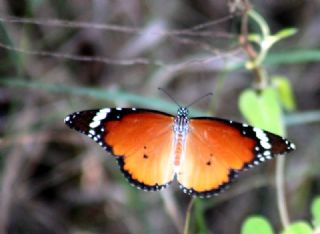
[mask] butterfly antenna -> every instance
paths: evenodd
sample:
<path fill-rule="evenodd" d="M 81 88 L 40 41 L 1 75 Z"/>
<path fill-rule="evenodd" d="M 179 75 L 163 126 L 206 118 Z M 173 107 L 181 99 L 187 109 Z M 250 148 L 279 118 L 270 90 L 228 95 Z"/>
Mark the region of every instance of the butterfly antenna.
<path fill-rule="evenodd" d="M 208 93 L 200 97 L 195 100 L 190 104 L 185 107 L 187 108 L 193 105 L 203 99 L 209 96 L 213 95 L 213 93 L 211 92 L 209 93 Z"/>
<path fill-rule="evenodd" d="M 171 95 L 164 89 L 159 87 L 158 89 L 165 93 L 177 106 L 181 107 L 181 105 L 179 105 L 179 104 L 172 95 Z"/>

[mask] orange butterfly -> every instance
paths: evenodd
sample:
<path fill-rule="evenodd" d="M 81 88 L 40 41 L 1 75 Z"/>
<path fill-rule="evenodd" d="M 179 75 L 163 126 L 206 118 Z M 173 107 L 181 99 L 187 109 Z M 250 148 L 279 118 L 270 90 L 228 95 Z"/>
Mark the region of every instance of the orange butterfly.
<path fill-rule="evenodd" d="M 102 147 L 116 157 L 122 171 L 129 182 L 140 189 L 156 191 L 167 187 L 176 177 L 183 192 L 193 196 L 209 197 L 218 193 L 229 185 L 232 180 L 237 176 L 238 172 L 252 167 L 272 158 L 273 156 L 289 152 L 295 149 L 295 145 L 286 139 L 266 131 L 244 124 L 224 119 L 203 117 L 193 118 L 188 118 L 189 110 L 185 107 L 179 107 L 178 111 L 176 116 L 153 110 L 130 108 L 108 108 L 76 112 L 66 117 L 65 122 L 69 127 L 89 136 Z"/>

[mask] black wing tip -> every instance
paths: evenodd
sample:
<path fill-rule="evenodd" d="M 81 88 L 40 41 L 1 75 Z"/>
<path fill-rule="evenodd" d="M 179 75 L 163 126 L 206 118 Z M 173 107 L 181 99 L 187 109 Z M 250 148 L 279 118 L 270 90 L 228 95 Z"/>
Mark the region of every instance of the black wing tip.
<path fill-rule="evenodd" d="M 93 140 L 98 144 L 105 150 L 108 152 L 111 152 L 111 147 L 107 144 L 106 143 L 104 139 L 105 133 L 105 129 L 99 125 L 97 126 L 92 126 L 91 124 L 93 120 L 94 117 L 99 110 L 88 110 L 90 111 L 85 111 L 75 112 L 65 117 L 64 122 L 67 126 L 85 135 Z"/>
<path fill-rule="evenodd" d="M 122 173 L 131 185 L 141 190 L 146 191 L 158 191 L 166 188 L 173 182 L 171 181 L 165 184 L 158 185 L 158 184 L 150 186 L 151 185 L 147 185 L 133 178 L 129 172 L 124 169 L 124 159 L 122 156 L 118 156 L 120 157 L 117 157 L 118 164 Z"/>
<path fill-rule="evenodd" d="M 287 149 L 285 153 L 288 153 L 293 151 L 296 150 L 296 145 L 292 142 L 284 138 L 283 139 L 287 147 Z"/>
<path fill-rule="evenodd" d="M 77 115 L 77 113 L 72 113 L 74 114 L 71 114 L 65 117 L 64 120 L 65 126 L 66 124 L 69 128 L 74 129 L 81 132 L 83 131 L 81 129 L 77 129 L 76 125 L 75 124 L 76 119 Z"/>
<path fill-rule="evenodd" d="M 235 170 L 230 170 L 229 177 L 228 175 L 229 180 L 226 182 L 221 184 L 218 188 L 201 192 L 199 192 L 191 188 L 184 187 L 181 183 L 179 183 L 179 187 L 184 193 L 193 197 L 205 198 L 209 198 L 213 196 L 217 196 L 229 188 L 231 183 L 238 177 L 238 172 Z"/>
<path fill-rule="evenodd" d="M 64 122 L 67 126 L 72 127 L 73 119 L 75 118 L 76 114 L 77 113 L 73 113 L 68 115 L 64 118 Z"/>
<path fill-rule="evenodd" d="M 97 112 L 97 110 L 90 110 L 88 111 L 80 111 L 70 114 L 64 118 L 64 122 L 67 126 L 80 132 L 85 133 L 89 131 L 91 127 L 90 128 L 90 124 L 92 121 Z"/>
<path fill-rule="evenodd" d="M 246 171 L 265 162 L 274 158 L 278 156 L 285 155 L 295 150 L 296 148 L 295 144 L 284 138 L 269 132 L 267 132 L 268 136 L 272 135 L 276 137 L 279 141 L 278 146 L 275 144 L 274 146 L 272 143 L 272 147 L 269 149 L 264 149 L 260 143 L 259 143 L 255 146 L 253 150 L 255 155 L 252 160 L 244 164 L 244 166 L 238 171 Z M 280 149 L 278 148 L 279 146 L 280 144 Z"/>

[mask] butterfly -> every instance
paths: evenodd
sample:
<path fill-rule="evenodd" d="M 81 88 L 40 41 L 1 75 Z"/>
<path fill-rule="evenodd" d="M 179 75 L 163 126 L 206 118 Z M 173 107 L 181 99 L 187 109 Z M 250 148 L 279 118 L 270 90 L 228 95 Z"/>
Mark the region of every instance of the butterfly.
<path fill-rule="evenodd" d="M 116 157 L 121 170 L 130 183 L 140 189 L 151 191 L 156 191 L 165 188 L 176 178 L 183 192 L 193 196 L 208 197 L 215 195 L 229 186 L 240 171 L 245 170 L 273 158 L 276 155 L 287 153 L 295 149 L 295 145 L 282 137 L 246 124 L 218 118 L 203 117 L 189 118 L 189 112 L 187 107 L 179 107 L 176 116 L 154 110 L 118 107 L 83 111 L 72 113 L 65 118 L 66 125 L 88 136 L 109 152 Z"/>

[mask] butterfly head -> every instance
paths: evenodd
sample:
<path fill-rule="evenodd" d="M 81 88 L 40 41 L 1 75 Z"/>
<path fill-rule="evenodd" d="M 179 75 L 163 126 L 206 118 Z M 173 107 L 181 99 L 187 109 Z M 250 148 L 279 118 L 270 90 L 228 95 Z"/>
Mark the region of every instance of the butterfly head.
<path fill-rule="evenodd" d="M 189 111 L 187 107 L 179 107 L 178 111 L 177 112 L 177 116 L 179 117 L 188 118 L 189 114 Z"/>

